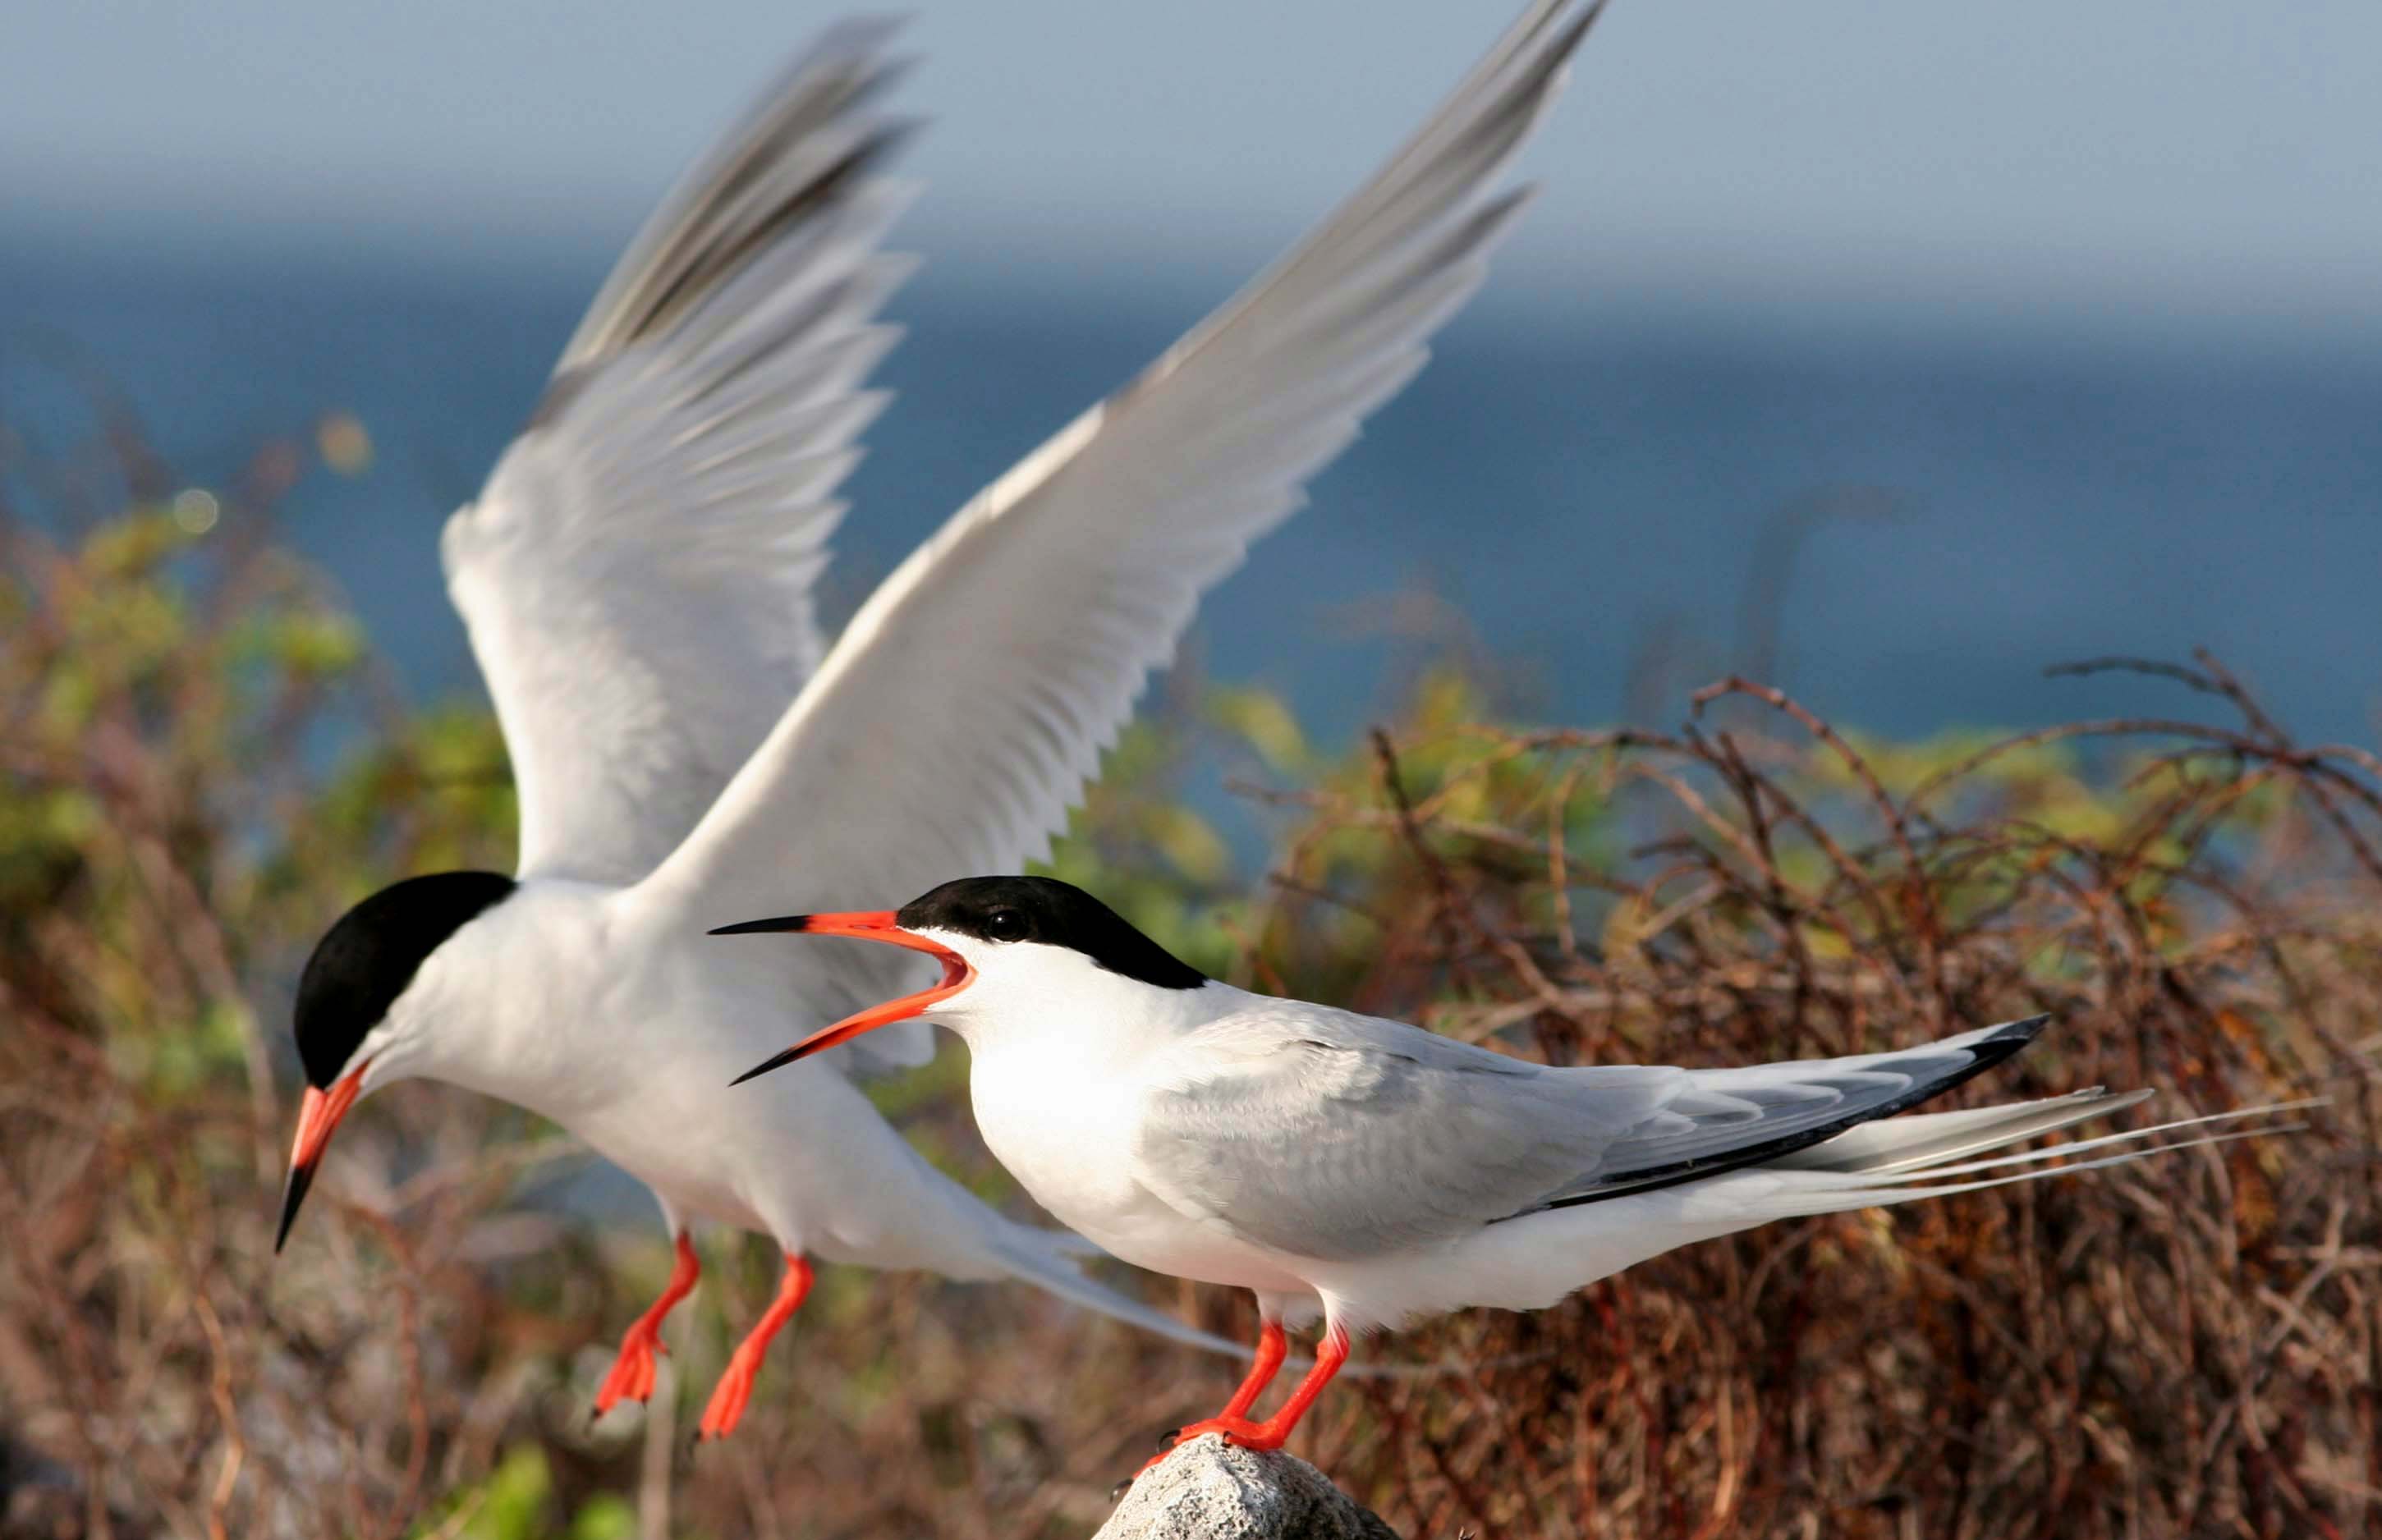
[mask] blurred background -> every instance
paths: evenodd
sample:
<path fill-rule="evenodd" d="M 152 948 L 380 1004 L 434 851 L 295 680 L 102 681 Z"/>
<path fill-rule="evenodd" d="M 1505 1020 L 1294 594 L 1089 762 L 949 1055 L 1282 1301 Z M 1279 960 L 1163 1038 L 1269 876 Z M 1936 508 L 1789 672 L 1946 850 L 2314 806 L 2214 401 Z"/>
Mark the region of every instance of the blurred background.
<path fill-rule="evenodd" d="M 1616 1 L 1522 167 L 1541 196 L 1427 370 L 1218 593 L 1053 862 L 1219 977 L 1386 1012 L 1557 1062 L 1851 1052 L 2040 1008 L 2063 1021 L 1994 1092 L 2155 1083 L 2170 1117 L 2330 1094 L 2308 1134 L 1923 1210 L 1787 1225 L 1657 1260 L 1537 1318 L 1461 1317 L 1395 1351 L 1488 1368 L 1335 1391 L 1300 1448 L 1407 1533 L 1628 1536 L 2372 1535 L 2382 1522 L 2381 1098 L 2382 684 L 2382 12 L 2366 4 Z M 268 1228 L 294 1096 L 287 999 L 307 948 L 347 903 L 405 873 L 512 862 L 505 755 L 437 568 L 436 531 L 521 425 L 580 309 L 663 188 L 832 8 L 748 1 L 362 5 L 96 3 L 12 15 L 0 72 L 0 1536 L 1087 1534 L 1155 1431 L 1210 1409 L 1234 1371 L 1007 1290 L 828 1269 L 735 1440 L 690 1459 L 678 1415 L 768 1295 L 774 1257 L 721 1245 L 652 1413 L 584 1414 L 618 1333 L 669 1267 L 645 1205 L 537 1119 L 457 1092 L 399 1086 L 352 1122 L 280 1264 Z M 902 102 L 929 120 L 902 165 L 926 188 L 892 242 L 928 260 L 890 308 L 907 325 L 826 588 L 837 619 L 968 495 L 1160 350 L 1365 177 L 1509 19 L 1513 1 L 924 4 Z M 915 1141 L 991 1199 L 1021 1202 L 973 1139 L 951 1056 L 878 1094 Z M 1151 1287 L 1212 1329 L 1246 1334 L 1246 1302 L 1221 1290 Z M 1800 704 L 1691 693 L 1731 671 L 1786 687 Z M 2114 654 L 2159 664 L 2044 674 Z"/>
<path fill-rule="evenodd" d="M 1855 723 L 1899 733 L 2130 704 L 2123 681 L 2044 690 L 2043 665 L 2085 654 L 2216 647 L 2315 737 L 2362 734 L 2382 682 L 2382 13 L 2350 0 L 2310 0 L 2278 14 L 2207 0 L 1943 6 L 1617 5 L 1524 165 L 1544 194 L 1432 366 L 1317 489 L 1316 504 L 1207 605 L 1199 647 L 1215 675 L 1278 684 L 1335 737 L 1365 721 L 1393 634 L 1444 642 L 1455 626 L 1506 665 L 1517 703 L 1565 719 L 1676 706 L 1631 664 L 1654 646 L 1686 681 L 1745 661 Z M 369 435 L 370 471 L 313 477 L 286 511 L 291 539 L 335 575 L 412 693 L 476 690 L 462 632 L 440 592 L 433 533 L 519 425 L 580 307 L 666 183 L 829 9 L 773 3 L 329 6 L 239 0 L 198 8 L 117 1 L 23 15 L 0 62 L 0 401 L 17 433 L 58 433 L 57 350 L 113 381 L 177 468 L 203 486 L 301 418 L 348 412 Z M 913 330 L 882 375 L 900 397 L 871 438 L 833 582 L 848 604 L 971 492 L 1216 304 L 1372 168 L 1506 18 L 1508 0 L 1136 7 L 1045 3 L 920 6 L 909 37 L 922 61 L 902 103 L 931 120 L 904 164 L 927 189 L 895 241 L 928 262 L 891 308 Z"/>

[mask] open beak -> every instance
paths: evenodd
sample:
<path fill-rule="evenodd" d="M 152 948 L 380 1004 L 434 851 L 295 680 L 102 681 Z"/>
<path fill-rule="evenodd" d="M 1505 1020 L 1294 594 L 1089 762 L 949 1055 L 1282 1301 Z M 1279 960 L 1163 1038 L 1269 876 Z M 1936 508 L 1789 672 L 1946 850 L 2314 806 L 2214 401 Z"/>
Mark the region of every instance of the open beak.
<path fill-rule="evenodd" d="M 716 935 L 792 932 L 800 934 L 851 936 L 921 951 L 936 958 L 943 967 L 943 977 L 935 986 L 869 1008 L 824 1029 L 736 1078 L 731 1084 L 739 1084 L 874 1029 L 918 1015 L 961 991 L 974 979 L 974 972 L 964 958 L 929 938 L 899 927 L 894 911 L 800 915 L 754 921 L 720 927 L 709 933 Z"/>
<path fill-rule="evenodd" d="M 304 1093 L 290 1158 L 275 1251 L 279 1253 L 336 1128 L 360 1094 L 367 1060 L 326 1091 L 310 1086 Z"/>

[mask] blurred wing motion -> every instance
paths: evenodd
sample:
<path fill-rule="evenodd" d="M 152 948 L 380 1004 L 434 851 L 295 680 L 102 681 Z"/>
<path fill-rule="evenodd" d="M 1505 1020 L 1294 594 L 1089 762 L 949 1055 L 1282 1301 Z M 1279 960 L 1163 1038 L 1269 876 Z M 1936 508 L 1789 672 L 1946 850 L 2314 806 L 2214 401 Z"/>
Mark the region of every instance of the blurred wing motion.
<path fill-rule="evenodd" d="M 1299 507 L 1302 484 L 1357 435 L 1359 422 L 1422 367 L 1428 337 L 1480 283 L 1489 252 L 1523 204 L 1525 191 L 1491 189 L 1553 93 L 1597 7 L 1536 3 L 1397 155 L 1320 228 L 1117 394 L 1083 415 L 970 501 L 871 596 L 793 707 L 682 848 L 648 882 L 649 896 L 707 927 L 767 911 L 893 903 L 956 874 L 1012 871 L 1043 852 L 1124 720 L 1148 672 L 1170 657 L 1203 592 L 1239 564 L 1248 544 Z M 838 960 L 854 1005 L 886 996 L 888 949 L 851 947 Z"/>
<path fill-rule="evenodd" d="M 2016 1053 L 2041 1031 L 2043 1017 L 1884 1053 L 1716 1070 L 1627 1066 L 1550 1069 L 1391 1021 L 1296 1002 L 1267 1000 L 1261 1008 L 1226 1017 L 1181 1037 L 1150 1080 L 1136 1152 L 1136 1180 L 1183 1213 L 1291 1254 L 1340 1260 L 1443 1241 L 1519 1215 L 1655 1190 L 1791 1155 L 1938 1095 Z"/>
<path fill-rule="evenodd" d="M 854 439 L 884 402 L 859 385 L 895 337 L 871 317 L 909 264 L 875 250 L 903 196 L 873 172 L 904 130 L 871 104 L 897 67 L 882 55 L 886 27 L 837 28 L 800 59 L 674 189 L 632 244 L 568 346 L 535 415 L 499 461 L 479 500 L 449 519 L 441 546 L 451 594 L 464 619 L 504 729 L 521 797 L 520 874 L 629 884 L 647 874 L 687 834 L 779 718 L 824 653 L 808 593 L 842 507 L 834 490 L 860 455 Z"/>

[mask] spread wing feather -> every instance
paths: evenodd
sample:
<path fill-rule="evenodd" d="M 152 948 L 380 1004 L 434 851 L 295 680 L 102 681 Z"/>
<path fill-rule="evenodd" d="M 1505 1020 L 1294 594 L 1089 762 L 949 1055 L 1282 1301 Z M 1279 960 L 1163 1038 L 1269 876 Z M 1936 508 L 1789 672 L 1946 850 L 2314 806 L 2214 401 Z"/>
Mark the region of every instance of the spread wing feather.
<path fill-rule="evenodd" d="M 1169 659 L 1203 592 L 1240 563 L 1248 545 L 1299 507 L 1303 483 L 1357 435 L 1360 421 L 1421 368 L 1431 330 L 1472 292 L 1524 200 L 1493 185 L 1553 93 L 1596 7 L 1539 0 L 1390 164 L 1288 255 L 1108 400 L 1091 409 L 972 499 L 871 596 L 798 701 L 686 843 L 643 887 L 642 898 L 705 927 L 774 911 L 895 904 L 957 874 L 1013 870 L 1045 851 L 1152 668 Z M 841 959 L 853 1004 L 882 999 L 901 986 L 883 948 Z"/>
<path fill-rule="evenodd" d="M 777 721 L 824 654 L 809 594 L 842 507 L 834 492 L 859 456 L 856 438 L 884 402 L 860 385 L 895 336 L 872 317 L 908 265 L 876 250 L 905 196 L 876 173 L 904 130 L 872 106 L 895 67 L 884 55 L 886 27 L 836 28 L 800 58 L 673 190 L 625 253 L 567 347 L 537 412 L 500 459 L 480 498 L 450 519 L 441 544 L 450 593 L 464 618 L 505 732 L 521 799 L 520 874 L 629 884 L 645 876 L 683 838 Z"/>

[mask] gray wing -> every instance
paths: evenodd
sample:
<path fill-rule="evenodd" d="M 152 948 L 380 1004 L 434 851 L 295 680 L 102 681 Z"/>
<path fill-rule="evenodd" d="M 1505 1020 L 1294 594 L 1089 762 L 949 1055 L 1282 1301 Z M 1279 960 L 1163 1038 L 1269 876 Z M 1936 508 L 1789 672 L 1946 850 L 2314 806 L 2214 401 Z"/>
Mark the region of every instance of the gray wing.
<path fill-rule="evenodd" d="M 798 59 L 673 190 L 623 255 L 570 343 L 534 419 L 504 454 L 478 500 L 450 519 L 441 544 L 448 580 L 504 727 L 521 800 L 521 873 L 628 884 L 645 876 L 682 839 L 778 720 L 824 654 L 809 593 L 841 507 L 835 488 L 861 454 L 854 441 L 885 399 L 860 384 L 895 336 L 873 316 L 910 263 L 876 249 L 906 194 L 873 174 L 905 127 L 877 113 L 872 100 L 897 67 L 884 56 L 886 27 L 837 28 Z"/>
<path fill-rule="evenodd" d="M 1654 1067 L 1553 1071 L 1401 1024 L 1288 1001 L 1271 1000 L 1203 1027 L 1173 1046 L 1144 1105 L 1136 1170 L 1142 1181 L 1177 1210 L 1218 1223 L 1246 1240 L 1295 1255 L 1341 1261 L 1430 1244 L 1536 1205 L 1598 1167 L 1608 1146 L 1651 1120 L 1688 1085 L 1686 1071 Z"/>
<path fill-rule="evenodd" d="M 2019 1050 L 2041 1029 L 2041 1018 L 1886 1053 L 1703 1071 L 1652 1066 L 1547 1069 L 1397 1023 L 1287 1001 L 1268 1000 L 1187 1035 L 1172 1049 L 1145 1106 L 1138 1174 L 1164 1201 L 1264 1246 L 1323 1260 L 1343 1260 L 1421 1246 L 1525 1213 L 1694 1179 L 1808 1147 L 1932 1097 Z"/>

